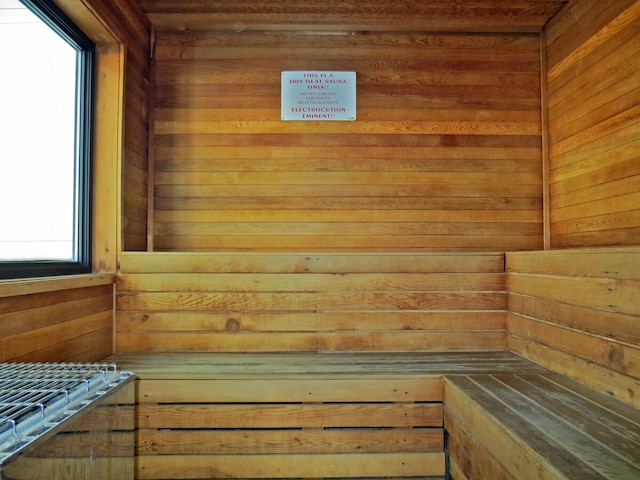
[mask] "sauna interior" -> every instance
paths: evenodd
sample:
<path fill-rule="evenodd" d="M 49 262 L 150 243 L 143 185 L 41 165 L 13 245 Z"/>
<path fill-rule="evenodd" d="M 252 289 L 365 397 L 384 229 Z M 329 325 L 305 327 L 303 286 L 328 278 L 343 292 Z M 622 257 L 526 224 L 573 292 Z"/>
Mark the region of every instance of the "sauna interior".
<path fill-rule="evenodd" d="M 311 0 L 53 0 L 97 44 L 91 274 L 0 281 L 0 334 L 3 362 L 90 362 L 108 359 L 136 373 L 136 479 L 299 478 L 411 478 L 449 480 L 640 479 L 640 0 L 315 1 Z M 357 72 L 356 121 L 282 121 L 281 76 L 284 71 Z"/>

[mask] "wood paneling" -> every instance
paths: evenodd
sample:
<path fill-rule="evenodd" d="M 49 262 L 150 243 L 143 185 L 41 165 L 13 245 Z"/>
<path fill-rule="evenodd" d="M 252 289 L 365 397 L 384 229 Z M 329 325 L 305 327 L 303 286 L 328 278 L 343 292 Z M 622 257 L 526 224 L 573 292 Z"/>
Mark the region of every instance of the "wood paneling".
<path fill-rule="evenodd" d="M 83 362 L 98 361 L 111 354 L 113 341 L 113 325 L 114 279 L 112 275 L 79 277 L 67 280 L 35 280 L 28 282 L 4 282 L 0 291 L 0 329 L 1 361 L 44 362 L 79 361 Z"/>
<path fill-rule="evenodd" d="M 570 247 L 612 245 L 638 245 L 640 237 L 640 160 L 638 156 L 640 127 L 640 2 L 628 0 L 616 2 L 600 2 L 593 0 L 575 1 L 551 22 L 547 32 L 548 92 L 550 155 L 551 243 L 553 247 Z"/>
<path fill-rule="evenodd" d="M 444 385 L 445 427 L 449 433 L 449 442 L 454 445 L 452 459 L 457 470 L 465 475 L 460 479 L 479 480 L 483 479 L 554 480 L 585 479 L 602 480 L 630 479 L 639 477 L 640 416 L 638 411 L 557 374 L 539 375 L 483 375 L 446 377 Z"/>
<path fill-rule="evenodd" d="M 487 450 L 477 441 L 474 436 L 449 409 L 445 407 L 444 416 L 444 424 L 447 432 L 450 472 L 453 479 L 458 480 L 510 480 L 514 479 Z"/>
<path fill-rule="evenodd" d="M 337 350 L 381 351 L 396 350 L 495 350 L 504 348 L 504 296 L 503 254 L 242 254 L 130 254 L 122 256 L 122 273 L 118 278 L 116 351 L 314 351 Z"/>
<path fill-rule="evenodd" d="M 160 251 L 489 251 L 536 249 L 542 246 L 539 45 L 538 35 L 356 33 L 344 35 L 247 32 L 233 33 L 217 31 L 178 32 L 157 31 L 154 54 L 156 81 L 155 122 L 154 249 Z M 353 122 L 284 122 L 280 120 L 280 79 L 282 70 L 353 70 L 357 72 L 357 120 Z"/>
<path fill-rule="evenodd" d="M 121 181 L 121 192 L 104 191 L 114 196 L 121 194 L 120 249 L 124 250 L 143 251 L 147 249 L 148 167 L 148 153 L 149 113 L 151 89 L 150 56 L 150 22 L 134 0 L 115 0 L 108 2 L 93 0 L 83 0 L 89 3 L 96 13 L 108 26 L 125 50 L 124 71 L 118 72 L 112 69 L 109 74 L 117 74 L 124 78 L 124 91 L 120 93 L 120 100 L 123 104 L 122 130 L 114 133 L 121 138 L 122 157 L 120 169 Z M 78 8 L 71 5 L 66 8 L 72 10 Z"/>
<path fill-rule="evenodd" d="M 639 406 L 640 352 L 640 249 L 626 249 L 507 253 L 508 322 L 508 348 L 530 359 L 628 403 Z"/>
<path fill-rule="evenodd" d="M 302 373 L 314 362 L 311 358 L 302 361 L 295 376 L 282 381 L 268 369 L 282 369 L 277 357 L 272 365 L 268 360 L 246 354 L 235 358 L 239 363 L 258 364 L 265 368 L 259 380 L 242 378 L 245 374 L 214 380 L 217 370 L 210 362 L 208 356 L 184 357 L 182 362 L 167 364 L 160 358 L 159 363 L 179 378 L 188 376 L 194 363 L 204 368 L 199 376 L 189 381 L 168 378 L 158 379 L 139 368 L 138 407 L 137 411 L 138 443 L 137 478 L 243 478 L 402 477 L 445 475 L 443 444 L 441 390 L 441 379 L 417 375 L 378 378 L 374 375 L 316 376 Z M 117 360 L 130 367 L 125 357 Z"/>
<path fill-rule="evenodd" d="M 94 239 L 93 251 L 95 272 L 114 272 L 116 268 L 116 252 L 123 250 L 143 251 L 147 249 L 148 169 L 149 117 L 151 88 L 150 59 L 150 23 L 135 0 L 54 0 L 96 43 L 98 52 L 95 109 L 95 134 L 93 175 L 95 196 L 93 221 Z"/>
<path fill-rule="evenodd" d="M 473 2 L 453 3 L 448 0 L 423 2 L 412 0 L 378 1 L 374 0 L 356 1 L 327 0 L 322 2 L 312 2 L 304 0 L 288 1 L 276 1 L 264 0 L 227 2 L 222 0 L 176 2 L 165 0 L 139 0 L 140 4 L 158 29 L 181 29 L 250 30 L 269 31 L 285 29 L 291 31 L 329 31 L 342 32 L 363 31 L 400 31 L 531 32 L 538 32 L 549 18 L 554 15 L 567 0 L 477 0 Z"/>
<path fill-rule="evenodd" d="M 382 477 L 445 478 L 442 374 L 542 372 L 540 367 L 518 356 L 504 352 L 432 353 L 297 353 L 293 354 L 165 353 L 116 354 L 108 358 L 122 368 L 137 372 L 137 478 L 361 478 Z"/>
<path fill-rule="evenodd" d="M 122 250 L 143 251 L 147 249 L 148 195 L 149 124 L 152 87 L 152 79 L 150 69 L 151 56 L 150 49 L 150 28 L 145 17 L 136 11 L 135 3 L 131 1 L 121 1 L 127 8 L 118 8 L 123 19 L 135 18 L 139 22 L 134 32 L 128 27 L 127 50 L 124 133 L 123 141 L 124 147 L 122 166 Z M 130 23 L 122 23 L 129 27 Z"/>

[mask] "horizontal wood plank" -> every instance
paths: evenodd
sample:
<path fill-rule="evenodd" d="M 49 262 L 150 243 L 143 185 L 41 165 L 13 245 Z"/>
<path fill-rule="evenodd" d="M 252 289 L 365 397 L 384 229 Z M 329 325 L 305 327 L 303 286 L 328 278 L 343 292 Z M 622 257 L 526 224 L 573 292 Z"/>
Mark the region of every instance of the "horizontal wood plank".
<path fill-rule="evenodd" d="M 558 275 L 563 275 L 579 277 L 586 277 L 628 279 L 636 277 L 640 269 L 640 248 L 625 247 L 623 248 L 595 248 L 587 249 L 529 252 L 517 252 L 509 253 L 506 257 L 506 266 L 507 272 L 513 272 L 533 274 Z"/>
<path fill-rule="evenodd" d="M 407 375 L 439 376 L 456 374 L 510 372 L 529 372 L 540 373 L 543 369 L 525 358 L 503 351 L 453 352 L 426 352 L 363 352 L 351 353 L 339 352 L 317 353 L 189 353 L 117 353 L 108 358 L 124 368 L 137 372 L 137 377 L 144 380 L 221 379 L 300 378 L 317 375 L 329 377 L 339 375 L 389 378 Z"/>
<path fill-rule="evenodd" d="M 139 401 L 145 403 L 158 403 L 169 402 L 173 403 L 248 402 L 357 402 L 363 399 L 379 402 L 412 401 L 439 401 L 442 397 L 442 379 L 436 377 L 412 376 L 408 378 L 384 379 L 373 380 L 360 378 L 355 380 L 339 379 L 316 379 L 300 378 L 296 380 L 277 379 L 235 380 L 220 379 L 213 382 L 206 380 L 145 380 L 139 384 Z"/>
<path fill-rule="evenodd" d="M 506 298 L 503 292 L 419 292 L 411 291 L 404 293 L 384 290 L 375 292 L 346 292 L 300 293 L 296 292 L 260 293 L 247 292 L 239 294 L 189 292 L 185 293 L 123 293 L 118 296 L 118 308 L 122 310 L 181 311 L 253 311 L 257 310 L 268 311 L 313 311 L 335 309 L 346 311 L 409 310 L 424 310 L 428 309 L 441 310 L 500 310 L 506 307 Z M 607 290 L 606 285 L 595 285 L 594 290 Z"/>
<path fill-rule="evenodd" d="M 452 310 L 450 311 L 425 311 L 417 312 L 409 311 L 387 312 L 334 312 L 328 313 L 312 312 L 271 313 L 267 312 L 255 313 L 249 312 L 221 313 L 201 312 L 131 312 L 118 315 L 116 329 L 121 332 L 134 331 L 155 332 L 188 331 L 213 333 L 232 332 L 317 332 L 323 330 L 333 332 L 344 331 L 377 332 L 400 330 L 408 331 L 479 330 L 503 330 L 505 325 L 505 311 L 472 311 Z M 631 329 L 627 328 L 619 334 L 632 334 Z M 621 325 L 625 318 L 619 318 L 615 323 Z M 633 320 L 627 319 L 628 324 Z"/>
<path fill-rule="evenodd" d="M 214 275 L 189 273 L 191 274 L 180 274 L 130 275 L 120 276 L 118 280 L 119 288 L 124 291 L 157 292 L 171 291 L 176 292 L 197 292 L 210 291 L 227 292 L 234 291 L 277 292 L 281 291 L 302 292 L 345 291 L 390 291 L 395 290 L 418 291 L 473 291 L 498 290 L 504 288 L 504 275 L 500 273 L 419 274 L 401 273 L 359 274 L 286 274 L 281 273 L 271 274 L 227 274 L 221 273 Z"/>
<path fill-rule="evenodd" d="M 419 452 L 444 451 L 444 435 L 441 429 L 434 428 L 422 429 L 411 428 L 377 429 L 358 429 L 351 429 L 259 430 L 252 431 L 226 430 L 169 431 L 139 430 L 137 434 L 137 455 L 192 454 L 196 455 L 241 454 L 250 451 L 256 454 L 300 453 L 348 453 L 357 451 L 365 453 Z"/>
<path fill-rule="evenodd" d="M 223 352 L 314 352 L 337 351 L 341 352 L 378 351 L 432 351 L 436 352 L 498 350 L 504 348 L 506 337 L 503 329 L 495 330 L 426 331 L 384 332 L 302 332 L 283 333 L 277 332 L 239 333 L 226 333 L 188 332 L 177 334 L 173 332 L 160 333 L 152 332 L 119 332 L 115 348 L 122 352 L 150 352 L 157 353 L 170 351 L 187 353 L 216 351 Z"/>
<path fill-rule="evenodd" d="M 172 478 L 176 479 L 183 478 L 199 479 L 204 477 L 225 478 L 231 476 L 245 478 L 313 478 L 324 477 L 345 478 L 386 477 L 443 476 L 445 472 L 444 453 L 410 453 L 354 454 L 315 454 L 227 455 L 206 456 L 190 455 L 138 456 L 137 478 L 143 479 Z"/>
<path fill-rule="evenodd" d="M 353 253 L 337 254 L 312 252 L 306 253 L 263 253 L 247 252 L 232 255 L 214 252 L 202 253 L 162 253 L 158 252 L 146 253 L 123 252 L 121 269 L 123 273 L 276 273 L 372 273 L 378 272 L 399 273 L 483 273 L 503 273 L 504 254 L 500 253 L 406 253 Z"/>
<path fill-rule="evenodd" d="M 368 404 L 364 403 L 352 404 L 341 403 L 320 405 L 290 404 L 266 405 L 262 404 L 242 405 L 190 405 L 160 406 L 141 405 L 136 413 L 138 427 L 148 429 L 192 429 L 205 428 L 230 429 L 259 429 L 314 428 L 331 428 L 438 427 L 442 427 L 442 407 L 440 403 L 426 404 Z"/>

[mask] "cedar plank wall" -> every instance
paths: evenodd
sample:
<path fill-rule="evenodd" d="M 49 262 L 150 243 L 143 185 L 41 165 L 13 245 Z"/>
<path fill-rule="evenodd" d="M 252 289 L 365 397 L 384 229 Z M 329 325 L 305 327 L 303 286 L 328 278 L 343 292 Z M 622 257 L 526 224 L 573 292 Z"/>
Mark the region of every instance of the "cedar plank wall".
<path fill-rule="evenodd" d="M 550 23 L 546 36 L 549 73 L 549 111 L 552 247 L 598 246 L 594 249 L 507 253 L 508 333 L 507 346 L 513 351 L 633 405 L 640 406 L 640 249 L 631 247 L 640 243 L 640 121 L 640 2 L 630 0 L 611 2 L 583 0 L 573 2 Z M 630 245 L 626 248 L 605 247 L 614 244 Z"/>
<path fill-rule="evenodd" d="M 114 274 L 106 274 L 17 281 L 0 282 L 0 361 L 98 361 L 113 353 L 114 322 Z M 147 134 L 146 115 L 149 83 L 148 52 L 149 46 L 147 22 L 136 3 L 123 0 L 114 0 L 108 5 L 98 0 L 86 0 L 96 13 L 108 23 L 109 29 L 127 45 L 126 64 L 126 94 L 123 169 L 123 215 L 130 217 L 128 225 L 124 227 L 124 242 L 129 249 L 146 249 L 146 225 L 139 227 L 140 222 L 146 221 L 146 164 Z M 60 0 L 62 10 L 75 8 L 72 1 Z M 142 230 L 142 237 L 133 234 L 134 225 L 136 230 Z M 113 196 L 117 197 L 114 184 Z M 132 222 L 130 218 L 140 219 Z"/>
<path fill-rule="evenodd" d="M 112 0 L 105 2 L 98 0 L 87 0 L 126 46 L 126 62 L 123 134 L 123 150 L 121 170 L 122 183 L 121 188 L 121 249 L 128 251 L 147 251 L 148 185 L 149 113 L 151 90 L 150 55 L 150 27 L 148 19 L 134 0 Z"/>
<path fill-rule="evenodd" d="M 541 155 L 539 41 L 537 34 L 443 34 L 374 32 L 339 34 L 243 31 L 157 31 L 154 56 L 156 76 L 154 250 L 163 251 L 495 251 L 536 249 L 541 247 Z M 353 70 L 357 72 L 357 122 L 284 122 L 280 120 L 280 76 L 284 70 Z"/>
<path fill-rule="evenodd" d="M 99 2 L 106 18 L 114 17 L 109 23 L 118 25 L 126 39 L 127 57 L 125 81 L 125 108 L 122 168 L 122 227 L 122 250 L 133 251 L 145 251 L 147 247 L 147 230 L 149 200 L 148 195 L 148 179 L 150 100 L 152 93 L 152 82 L 150 68 L 150 27 L 147 19 L 133 0 L 113 0 L 109 2 Z"/>
<path fill-rule="evenodd" d="M 27 282 L 7 282 L 0 285 L 0 361 L 39 362 L 66 361 L 78 361 L 82 362 L 99 361 L 112 353 L 113 345 L 113 314 L 114 280 L 113 275 L 87 275 L 61 281 L 54 279 L 35 280 Z"/>
<path fill-rule="evenodd" d="M 505 348 L 504 254 L 354 253 L 326 254 L 258 253 L 214 254 L 130 253 L 122 256 L 122 273 L 118 276 L 116 351 L 231 351 L 235 352 L 284 351 L 334 351 L 499 350 Z"/>
<path fill-rule="evenodd" d="M 550 151 L 551 243 L 552 248 L 614 245 L 640 245 L 640 2 L 629 0 L 606 2 L 594 0 L 575 1 L 550 22 L 547 33 L 548 102 Z"/>
<path fill-rule="evenodd" d="M 153 254 L 123 253 L 118 284 L 116 350 L 125 351 L 493 350 L 505 348 L 503 254 L 476 253 L 540 248 L 542 244 L 541 181 L 540 45 L 537 33 L 445 33 L 370 31 L 334 31 L 332 24 L 307 31 L 287 31 L 278 20 L 263 31 L 256 27 L 237 33 L 211 16 L 162 14 L 184 8 L 185 12 L 215 4 L 174 7 L 165 2 L 141 1 L 155 23 L 154 74 L 155 81 Z M 280 118 L 280 80 L 282 70 L 356 70 L 358 118 L 356 122 L 283 122 Z M 183 29 L 183 21 L 194 21 L 194 29 Z M 206 20 L 218 28 L 206 30 Z M 264 4 L 255 11 L 275 8 Z"/>
<path fill-rule="evenodd" d="M 507 317 L 508 334 L 507 343 L 509 349 L 544 366 L 569 376 L 593 388 L 608 393 L 625 402 L 640 408 L 640 248 L 568 250 L 507 253 L 508 312 Z"/>

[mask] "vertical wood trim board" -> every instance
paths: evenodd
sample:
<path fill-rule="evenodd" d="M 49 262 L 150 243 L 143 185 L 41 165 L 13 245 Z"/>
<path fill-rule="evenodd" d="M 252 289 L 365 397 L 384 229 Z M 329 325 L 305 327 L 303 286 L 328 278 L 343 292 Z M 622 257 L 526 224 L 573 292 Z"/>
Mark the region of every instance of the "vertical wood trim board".
<path fill-rule="evenodd" d="M 542 248 L 542 228 L 540 90 L 540 47 L 538 34 L 408 34 L 383 32 L 339 34 L 246 31 L 242 32 L 200 31 L 157 31 L 155 56 L 156 94 L 154 119 L 155 151 L 154 245 L 158 251 L 499 251 Z M 288 70 L 356 71 L 357 75 L 357 118 L 356 122 L 280 121 L 280 72 Z"/>
<path fill-rule="evenodd" d="M 149 45 L 149 32 L 147 28 L 144 36 L 140 40 L 142 44 L 127 42 L 128 47 L 126 79 L 125 116 L 123 170 L 122 183 L 123 209 L 123 250 L 145 251 L 147 247 L 147 188 L 150 151 L 148 138 L 150 114 L 150 93 L 151 85 Z"/>
<path fill-rule="evenodd" d="M 540 39 L 541 43 L 540 47 L 541 51 L 540 59 L 541 63 L 541 114 L 542 136 L 542 176 L 543 180 L 542 185 L 543 207 L 543 245 L 545 250 L 551 249 L 550 216 L 549 168 L 549 139 L 548 116 L 548 88 L 546 75 L 547 69 L 546 35 L 543 30 Z"/>
<path fill-rule="evenodd" d="M 123 112 L 124 118 L 121 132 L 122 142 L 121 181 L 121 226 L 119 230 L 122 250 L 145 251 L 147 247 L 147 184 L 149 147 L 148 142 L 150 98 L 150 23 L 136 2 L 129 0 L 114 0 L 108 3 L 96 0 L 83 0 L 95 10 L 97 16 L 112 29 L 125 51 L 125 72 L 120 74 L 124 84 Z M 69 5 L 69 10 L 77 9 L 77 5 Z M 105 196 L 100 196 L 97 201 L 103 201 Z M 110 71 L 106 76 L 115 73 Z"/>
<path fill-rule="evenodd" d="M 154 130 L 155 106 L 155 69 L 153 59 L 155 48 L 155 31 L 151 30 L 149 42 L 150 42 L 149 53 L 150 70 L 149 105 L 149 121 L 147 127 L 148 142 L 147 193 L 147 202 L 146 239 L 147 251 L 154 251 L 154 228 L 155 193 L 154 189 L 155 185 L 155 160 L 154 156 L 155 152 L 154 144 L 155 140 Z"/>
<path fill-rule="evenodd" d="M 573 247 L 619 245 L 638 245 L 640 241 L 640 139 L 640 1 L 599 2 L 595 0 L 581 0 L 570 4 L 568 9 L 553 20 L 547 31 L 548 95 L 550 154 L 551 240 L 552 247 Z"/>

